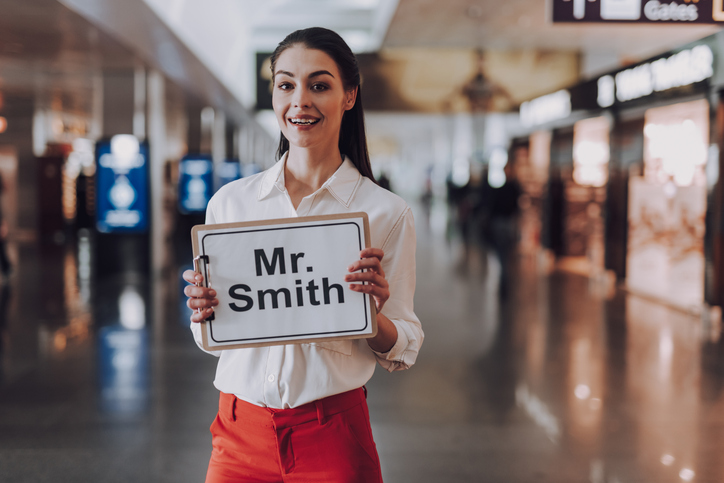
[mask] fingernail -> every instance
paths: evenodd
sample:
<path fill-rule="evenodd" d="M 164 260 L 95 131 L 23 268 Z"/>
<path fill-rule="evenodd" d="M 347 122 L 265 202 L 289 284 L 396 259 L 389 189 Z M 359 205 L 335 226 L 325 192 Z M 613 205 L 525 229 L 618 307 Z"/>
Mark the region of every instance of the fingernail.
<path fill-rule="evenodd" d="M 213 297 L 217 296 L 216 295 L 216 291 L 212 289 L 209 292 L 209 294 Z"/>

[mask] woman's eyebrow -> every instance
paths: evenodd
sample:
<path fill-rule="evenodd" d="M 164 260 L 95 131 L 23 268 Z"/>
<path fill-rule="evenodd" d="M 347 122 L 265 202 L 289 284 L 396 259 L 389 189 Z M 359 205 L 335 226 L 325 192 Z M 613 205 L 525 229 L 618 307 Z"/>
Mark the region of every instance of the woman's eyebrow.
<path fill-rule="evenodd" d="M 319 76 L 324 75 L 328 75 L 333 78 L 335 77 L 328 71 L 324 70 L 319 70 L 321 71 L 316 71 L 310 74 L 309 76 L 310 78 Z"/>
<path fill-rule="evenodd" d="M 335 76 L 328 71 L 326 70 L 320 70 L 318 71 L 313 72 L 307 77 L 311 78 L 320 76 L 324 75 L 328 75 L 333 78 Z M 281 70 L 279 70 L 274 73 L 275 78 L 278 75 L 285 75 L 291 78 L 293 78 L 296 76 L 292 73 L 287 71 Z"/>

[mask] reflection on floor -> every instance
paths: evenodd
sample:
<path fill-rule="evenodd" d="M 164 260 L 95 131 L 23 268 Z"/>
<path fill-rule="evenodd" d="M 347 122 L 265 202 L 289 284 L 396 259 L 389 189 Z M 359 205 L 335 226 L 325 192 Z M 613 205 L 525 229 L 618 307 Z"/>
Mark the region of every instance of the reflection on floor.
<path fill-rule="evenodd" d="M 530 260 L 520 260 L 511 273 L 509 290 L 501 298 L 498 283 L 501 267 L 494 257 L 474 247 L 464 251 L 456 240 L 443 240 L 427 223 L 419 222 L 417 311 L 424 325 L 427 341 L 414 369 L 389 375 L 380 369 L 368 386 L 371 415 L 386 482 L 519 482 L 594 483 L 724 481 L 724 464 L 719 455 L 724 446 L 724 346 L 717 331 L 691 316 L 618 292 L 607 296 L 581 276 L 562 271 L 544 275 Z M 16 246 L 19 263 L 11 280 L 0 291 L 0 482 L 202 482 L 211 448 L 208 427 L 215 413 L 218 395 L 212 385 L 216 359 L 197 350 L 187 330 L 177 267 L 151 285 L 141 276 L 96 278 L 91 272 L 94 236 L 85 232 L 66 247 Z"/>

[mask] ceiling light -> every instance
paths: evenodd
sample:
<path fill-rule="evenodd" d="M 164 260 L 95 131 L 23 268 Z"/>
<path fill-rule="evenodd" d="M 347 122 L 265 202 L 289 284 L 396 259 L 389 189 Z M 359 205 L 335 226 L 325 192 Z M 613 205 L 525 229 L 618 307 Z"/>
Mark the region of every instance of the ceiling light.
<path fill-rule="evenodd" d="M 353 52 L 363 52 L 367 50 L 370 44 L 370 37 L 369 33 L 363 30 L 348 30 L 339 32 L 340 35 L 345 41 Z"/>
<path fill-rule="evenodd" d="M 348 7 L 366 9 L 374 9 L 378 7 L 380 3 L 380 0 L 347 0 L 346 4 Z"/>

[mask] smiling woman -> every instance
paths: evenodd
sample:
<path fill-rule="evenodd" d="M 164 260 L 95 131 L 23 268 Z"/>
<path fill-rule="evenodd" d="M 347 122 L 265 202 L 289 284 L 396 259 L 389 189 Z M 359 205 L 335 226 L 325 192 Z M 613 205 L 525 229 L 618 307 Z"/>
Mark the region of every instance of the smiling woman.
<path fill-rule="evenodd" d="M 360 212 L 368 213 L 371 245 L 350 262 L 345 280 L 350 290 L 371 295 L 377 309 L 377 335 L 367 339 L 343 340 L 330 343 L 303 343 L 218 351 L 212 353 L 220 357 L 215 385 L 221 392 L 219 413 L 212 426 L 213 449 L 206 482 L 257 481 L 381 482 L 380 465 L 370 427 L 364 387 L 378 363 L 389 371 L 408 369 L 414 363 L 424 336 L 413 306 L 415 283 L 415 229 L 411 210 L 401 198 L 376 185 L 371 171 L 365 135 L 358 63 L 342 37 L 327 29 L 313 28 L 293 32 L 277 48 L 271 58 L 273 86 L 272 104 L 281 131 L 278 162 L 268 171 L 227 184 L 208 203 L 206 224 Z M 304 303 L 302 286 L 293 279 L 284 289 L 257 290 L 255 300 L 249 285 L 238 284 L 231 294 L 241 312 L 253 304 L 292 305 L 296 293 L 298 304 Z M 191 285 L 185 288 L 189 307 L 194 310 L 191 327 L 198 345 L 203 347 L 199 323 L 209 317 L 220 302 L 214 289 Z M 321 280 L 306 287 L 310 306 L 341 302 L 342 286 Z M 203 282 L 203 274 L 187 270 L 183 277 L 191 284 Z"/>
<path fill-rule="evenodd" d="M 271 60 L 271 72 L 274 83 L 273 102 L 275 113 L 279 116 L 274 100 L 277 94 L 280 80 L 275 76 L 286 71 L 279 63 L 282 54 L 292 47 L 297 53 L 309 55 L 308 61 L 320 61 L 321 68 L 308 71 L 308 78 L 322 77 L 312 90 L 323 92 L 335 86 L 327 84 L 329 80 L 335 81 L 337 88 L 343 90 L 346 97 L 345 102 L 343 116 L 339 125 L 339 134 L 330 140 L 338 139 L 338 147 L 340 152 L 347 155 L 361 174 L 374 181 L 370 165 L 365 132 L 359 69 L 356 58 L 347 45 L 337 34 L 325 29 L 312 28 L 294 32 L 281 42 L 272 55 Z M 278 152 L 279 157 L 289 150 L 290 145 L 282 126 L 282 132 Z M 326 35 L 325 32 L 331 32 L 335 37 Z M 335 91 L 336 96 L 341 92 Z"/>
<path fill-rule="evenodd" d="M 272 60 L 273 77 L 274 85 L 272 98 L 273 106 L 283 137 L 291 146 L 304 148 L 309 151 L 310 157 L 320 160 L 339 155 L 340 151 L 338 144 L 343 115 L 355 106 L 357 87 L 349 88 L 343 84 L 339 70 L 331 57 L 319 50 L 313 50 L 298 45 L 288 49 Z M 297 154 L 293 151 L 292 158 Z"/>

